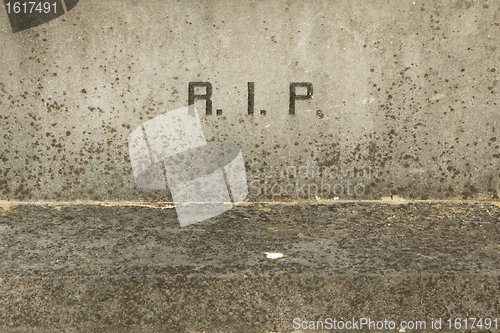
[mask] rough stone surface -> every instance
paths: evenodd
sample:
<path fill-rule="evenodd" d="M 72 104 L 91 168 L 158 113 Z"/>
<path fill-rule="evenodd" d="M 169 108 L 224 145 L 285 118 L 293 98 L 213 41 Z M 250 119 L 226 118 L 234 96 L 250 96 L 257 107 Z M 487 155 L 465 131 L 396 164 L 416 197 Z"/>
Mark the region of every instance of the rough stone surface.
<path fill-rule="evenodd" d="M 461 318 L 470 317 L 495 318 L 499 315 L 500 206 L 489 203 L 348 203 L 306 205 L 260 204 L 239 206 L 214 219 L 180 229 L 173 209 L 164 210 L 134 207 L 106 207 L 95 205 L 46 206 L 4 206 L 0 220 L 0 332 L 293 332 L 293 318 L 308 320 L 367 318 L 374 320 L 425 320 L 428 326 L 432 318 Z M 286 255 L 279 259 L 266 259 L 265 252 L 278 252 Z"/>
<path fill-rule="evenodd" d="M 379 199 L 384 197 L 420 199 L 498 199 L 499 167 L 498 121 L 500 1 L 405 1 L 325 0 L 303 1 L 247 1 L 81 0 L 74 9 L 50 22 L 13 34 L 6 11 L 0 8 L 0 201 L 0 256 L 0 332 L 76 332 L 293 332 L 295 318 L 306 320 L 369 318 L 373 320 L 422 320 L 429 326 L 432 319 L 475 317 L 496 319 L 499 314 L 500 207 L 490 202 L 323 202 L 322 198 Z M 187 106 L 189 82 L 210 82 L 213 89 L 213 115 L 208 115 L 201 100 L 196 102 L 206 141 L 236 143 L 242 151 L 248 179 L 250 201 L 207 221 L 180 229 L 175 210 L 88 204 L 38 204 L 34 201 L 158 202 L 172 200 L 170 191 L 139 189 L 132 173 L 127 139 L 132 131 L 161 114 Z M 295 114 L 290 113 L 290 82 L 311 82 L 314 92 L 311 100 L 297 100 Z M 254 115 L 247 114 L 248 82 L 255 82 Z M 267 259 L 265 252 L 283 253 L 283 259 Z M 281 204 L 258 204 L 271 199 Z"/>
<path fill-rule="evenodd" d="M 497 198 L 499 181 L 498 110 L 500 1 L 360 1 L 239 1 L 219 0 L 202 3 L 194 0 L 183 1 L 83 0 L 64 16 L 32 29 L 12 34 L 6 11 L 0 10 L 0 194 L 1 199 L 94 200 L 168 200 L 168 192 L 141 190 L 135 185 L 128 156 L 127 138 L 132 130 L 149 119 L 187 105 L 189 82 L 208 81 L 213 85 L 213 115 L 205 117 L 202 102 L 197 101 L 207 140 L 235 142 L 242 148 L 251 186 L 249 198 L 332 197 L 367 199 L 395 195 L 411 198 Z M 359 195 L 337 186 L 337 192 L 282 193 L 277 186 L 298 183 L 320 187 L 323 182 L 333 185 L 360 184 Z M 313 100 L 298 100 L 296 114 L 289 115 L 289 82 L 311 82 L 314 87 Z M 291 180 L 281 171 L 300 167 L 329 169 L 328 175 L 307 174 Z M 255 115 L 247 115 L 247 82 L 255 82 Z M 369 176 L 360 177 L 346 172 L 354 168 L 370 168 Z M 222 115 L 217 115 L 214 109 L 223 109 Z"/>

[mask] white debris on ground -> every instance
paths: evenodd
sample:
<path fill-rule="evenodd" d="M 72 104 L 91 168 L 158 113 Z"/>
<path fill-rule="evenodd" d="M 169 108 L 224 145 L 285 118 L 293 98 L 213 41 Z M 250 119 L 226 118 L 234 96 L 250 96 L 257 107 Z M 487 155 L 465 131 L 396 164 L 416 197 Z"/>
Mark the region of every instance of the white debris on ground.
<path fill-rule="evenodd" d="M 284 257 L 284 254 L 280 253 L 270 252 L 266 252 L 264 253 L 268 259 L 276 259 Z"/>

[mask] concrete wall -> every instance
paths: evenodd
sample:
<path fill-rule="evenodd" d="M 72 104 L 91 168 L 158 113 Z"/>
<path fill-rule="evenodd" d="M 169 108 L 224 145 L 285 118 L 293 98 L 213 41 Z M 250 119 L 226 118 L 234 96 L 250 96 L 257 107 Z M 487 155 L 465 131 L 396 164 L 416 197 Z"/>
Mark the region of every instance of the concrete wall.
<path fill-rule="evenodd" d="M 128 155 L 128 134 L 150 118 L 187 105 L 189 82 L 211 82 L 213 89 L 213 115 L 206 115 L 202 101 L 196 102 L 207 140 L 235 142 L 241 147 L 246 164 L 250 189 L 249 200 L 330 197 L 368 199 L 392 195 L 414 198 L 498 198 L 499 169 L 498 110 L 500 59 L 498 50 L 500 31 L 500 1 L 181 1 L 83 0 L 67 14 L 30 30 L 12 33 L 5 9 L 0 10 L 0 198 L 23 200 L 166 200 L 168 193 L 141 189 L 136 187 Z M 289 115 L 289 82 L 311 82 L 314 88 L 312 100 L 297 100 L 295 115 Z M 247 115 L 247 82 L 255 83 L 255 114 Z M 299 183 L 299 193 L 290 190 Z M 322 166 L 322 174 L 312 173 Z M 216 109 L 222 109 L 222 115 L 216 116 Z M 302 170 L 293 180 L 289 176 Z"/>

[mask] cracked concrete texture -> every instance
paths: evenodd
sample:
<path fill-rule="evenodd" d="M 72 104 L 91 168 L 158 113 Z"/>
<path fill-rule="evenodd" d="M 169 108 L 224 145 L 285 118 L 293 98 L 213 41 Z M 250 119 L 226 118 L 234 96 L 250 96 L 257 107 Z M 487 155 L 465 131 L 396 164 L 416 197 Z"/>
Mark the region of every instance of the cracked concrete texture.
<path fill-rule="evenodd" d="M 499 232 L 500 207 L 492 203 L 470 202 L 423 203 L 350 203 L 328 204 L 257 204 L 237 207 L 213 219 L 183 228 L 179 228 L 174 209 L 161 210 L 135 207 L 105 207 L 97 205 L 41 206 L 27 205 L 12 206 L 0 216 L 0 254 L 2 259 L 0 270 L 0 328 L 5 332 L 292 332 L 294 318 L 308 319 L 369 317 L 373 319 L 410 320 L 472 316 L 490 318 L 497 316 L 500 305 L 498 298 Z M 277 252 L 285 254 L 281 259 L 267 259 L 264 252 Z"/>
<path fill-rule="evenodd" d="M 72 11 L 46 24 L 15 34 L 11 32 L 6 13 L 0 10 L 0 134 L 0 198 L 21 200 L 170 200 L 168 192 L 142 190 L 135 185 L 128 155 L 127 138 L 131 131 L 149 119 L 187 105 L 188 82 L 205 81 L 212 83 L 214 109 L 223 109 L 223 115 L 205 115 L 202 103 L 198 102 L 207 140 L 234 142 L 241 146 L 250 184 L 250 200 L 271 199 L 284 200 L 295 195 L 277 190 L 291 181 L 279 173 L 292 167 L 326 168 L 335 174 L 311 174 L 292 181 L 319 186 L 323 184 L 348 186 L 347 182 L 364 186 L 364 192 L 330 191 L 311 196 L 368 199 L 394 195 L 417 199 L 464 198 L 496 199 L 498 195 L 499 164 L 498 135 L 499 16 L 500 3 L 493 1 L 295 1 L 234 1 L 220 0 L 202 4 L 198 1 L 105 1 L 87 0 L 79 3 Z M 311 82 L 314 87 L 313 100 L 298 100 L 296 115 L 289 115 L 289 82 Z M 255 82 L 255 115 L 247 115 L 247 82 Z M 371 168 L 370 178 L 361 178 L 345 173 L 352 168 Z"/>

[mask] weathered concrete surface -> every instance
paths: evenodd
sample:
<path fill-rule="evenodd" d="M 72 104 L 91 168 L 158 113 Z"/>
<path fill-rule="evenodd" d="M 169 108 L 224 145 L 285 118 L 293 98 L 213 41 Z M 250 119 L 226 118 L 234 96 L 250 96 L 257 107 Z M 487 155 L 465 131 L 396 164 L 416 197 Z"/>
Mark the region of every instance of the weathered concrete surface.
<path fill-rule="evenodd" d="M 173 209 L 162 210 L 127 207 L 105 207 L 93 205 L 51 206 L 14 206 L 3 208 L 0 218 L 0 329 L 4 332 L 292 332 L 294 318 L 309 320 L 368 318 L 372 320 L 423 320 L 457 318 L 473 317 L 496 318 L 499 314 L 500 207 L 487 203 L 348 203 L 305 205 L 260 204 L 240 206 L 214 219 L 180 229 Z M 279 252 L 286 255 L 275 260 L 265 258 L 264 252 Z"/>
<path fill-rule="evenodd" d="M 367 199 L 395 195 L 412 198 L 497 198 L 499 181 L 498 106 L 500 1 L 326 1 L 182 1 L 82 0 L 72 11 L 46 24 L 15 34 L 11 32 L 6 12 L 0 9 L 0 195 L 1 199 L 168 200 L 167 193 L 142 190 L 135 186 L 128 157 L 127 136 L 147 119 L 187 105 L 189 81 L 209 81 L 213 86 L 214 115 L 206 116 L 200 111 L 207 140 L 235 142 L 243 149 L 250 185 L 250 201 L 258 198 L 333 197 Z M 327 192 L 283 193 L 279 187 L 290 183 L 278 171 L 305 166 L 334 168 L 328 175 L 303 175 L 291 181 L 319 187 L 323 183 L 345 186 Z M 289 82 L 312 82 L 315 98 L 297 102 L 296 115 L 289 115 Z M 247 115 L 247 82 L 255 82 L 255 115 Z M 370 168 L 369 176 L 359 177 L 343 173 L 353 168 Z M 347 193 L 348 182 L 365 186 L 362 191 Z M 218 108 L 224 110 L 221 116 L 215 115 Z"/>

